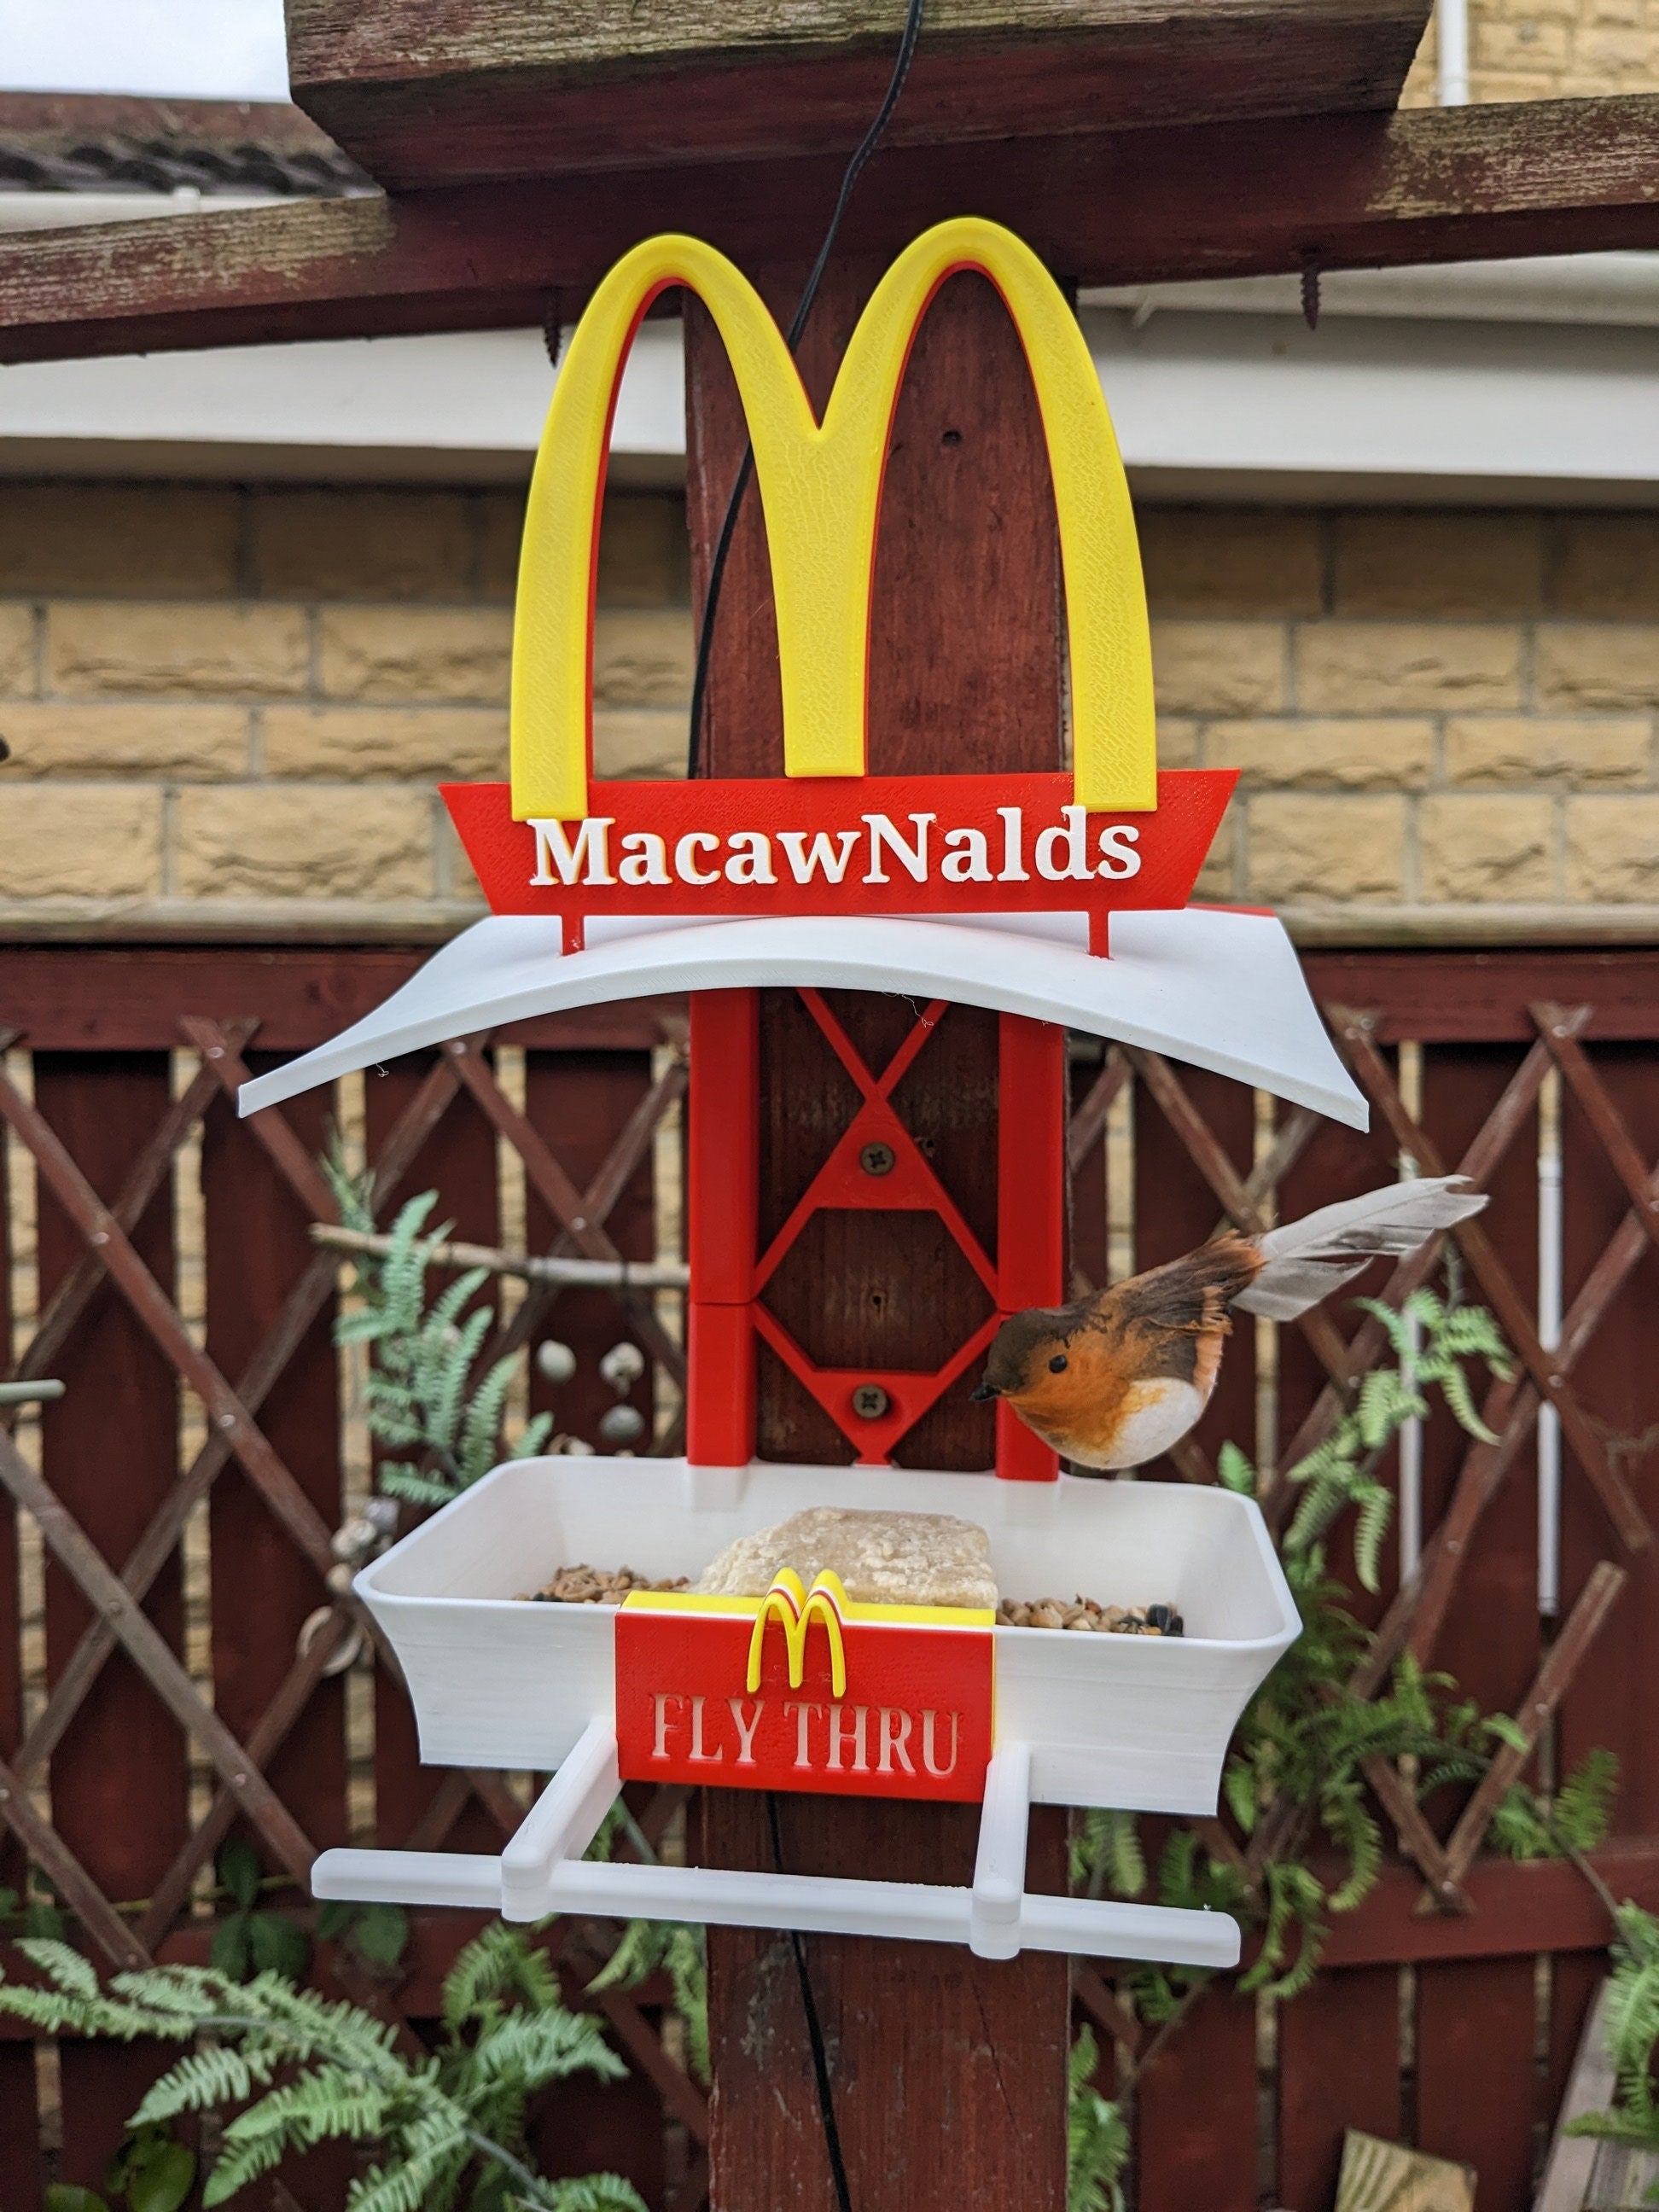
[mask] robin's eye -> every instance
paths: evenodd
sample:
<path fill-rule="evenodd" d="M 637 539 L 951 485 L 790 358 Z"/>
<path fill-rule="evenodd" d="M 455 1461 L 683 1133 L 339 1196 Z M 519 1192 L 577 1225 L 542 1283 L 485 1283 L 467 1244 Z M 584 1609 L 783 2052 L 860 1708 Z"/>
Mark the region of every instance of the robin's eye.
<path fill-rule="evenodd" d="M 1064 1353 L 1054 1355 L 1048 1363 L 1050 1373 L 1059 1374 L 1066 1370 L 1069 1363 Z"/>

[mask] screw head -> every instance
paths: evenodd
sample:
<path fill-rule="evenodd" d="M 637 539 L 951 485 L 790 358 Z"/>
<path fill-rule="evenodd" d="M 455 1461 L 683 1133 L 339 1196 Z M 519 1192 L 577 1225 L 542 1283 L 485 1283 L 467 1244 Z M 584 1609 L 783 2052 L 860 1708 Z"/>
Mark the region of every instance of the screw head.
<path fill-rule="evenodd" d="M 896 1163 L 896 1155 L 892 1147 L 884 1141 L 877 1140 L 866 1145 L 860 1153 L 860 1165 L 865 1172 L 873 1176 L 883 1176 L 890 1172 Z"/>
<path fill-rule="evenodd" d="M 856 1387 L 852 1395 L 852 1408 L 860 1418 L 872 1420 L 878 1419 L 887 1413 L 890 1403 L 888 1393 L 878 1384 L 866 1383 Z"/>

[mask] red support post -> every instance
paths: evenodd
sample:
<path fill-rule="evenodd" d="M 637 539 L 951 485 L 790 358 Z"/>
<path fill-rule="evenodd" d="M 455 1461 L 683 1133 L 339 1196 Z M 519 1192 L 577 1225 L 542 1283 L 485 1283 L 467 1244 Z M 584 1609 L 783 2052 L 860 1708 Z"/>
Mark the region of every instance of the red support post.
<path fill-rule="evenodd" d="M 758 1000 L 754 990 L 702 991 L 691 994 L 688 1172 L 688 1249 L 694 1293 L 688 1312 L 687 1455 L 694 1465 L 743 1466 L 755 1455 L 755 1352 L 751 1316 L 757 1234 L 759 1098 Z"/>
<path fill-rule="evenodd" d="M 1063 1299 L 1065 1284 L 1066 1039 L 1063 1029 L 1006 1012 L 999 1017 L 997 1268 L 999 1310 L 1002 1316 L 1030 1306 L 1056 1305 Z M 997 1407 L 996 1472 L 1003 1479 L 1051 1481 L 1059 1476 L 1058 1455 L 1000 1402 Z"/>

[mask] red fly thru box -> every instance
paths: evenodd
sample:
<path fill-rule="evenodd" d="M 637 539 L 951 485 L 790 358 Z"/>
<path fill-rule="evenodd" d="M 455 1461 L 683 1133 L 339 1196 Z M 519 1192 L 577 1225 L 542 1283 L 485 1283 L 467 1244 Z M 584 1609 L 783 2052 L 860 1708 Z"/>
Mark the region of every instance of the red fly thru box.
<path fill-rule="evenodd" d="M 786 1570 L 763 1598 L 633 1592 L 615 1616 L 616 1708 L 619 1769 L 623 1779 L 971 1802 L 981 1800 L 994 1732 L 994 1617 L 989 1610 L 853 1604 L 831 1574 L 820 1575 L 810 1593 Z"/>

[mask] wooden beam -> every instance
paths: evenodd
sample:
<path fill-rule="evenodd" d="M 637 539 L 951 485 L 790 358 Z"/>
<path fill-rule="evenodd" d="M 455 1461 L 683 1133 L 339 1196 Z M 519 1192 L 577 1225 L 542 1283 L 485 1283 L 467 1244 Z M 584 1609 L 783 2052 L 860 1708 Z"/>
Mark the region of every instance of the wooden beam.
<path fill-rule="evenodd" d="M 1129 283 L 1659 246 L 1659 94 L 1615 98 L 1311 118 L 886 151 L 876 156 L 842 228 L 844 254 L 881 263 L 928 223 L 971 210 L 1018 229 L 1060 275 L 1080 283 Z M 671 227 L 706 237 L 748 268 L 776 262 L 829 215 L 842 164 L 817 158 L 623 172 L 538 183 L 324 202 L 15 237 L 0 243 L 0 360 L 15 361 L 333 337 L 538 324 L 550 308 L 569 317 L 612 259 L 643 237 Z"/>
<path fill-rule="evenodd" d="M 594 0 L 575 8 L 458 1 L 425 10 L 413 38 L 408 0 L 289 0 L 289 74 L 298 104 L 389 190 L 633 167 L 850 151 L 882 99 L 904 18 L 903 0 L 731 0 L 641 9 L 634 0 Z M 893 145 L 925 145 L 1270 115 L 1394 107 L 1426 23 L 1428 0 L 932 0 L 914 66 L 889 134 Z"/>
<path fill-rule="evenodd" d="M 1019 344 L 988 285 L 963 276 L 947 283 L 919 334 L 894 417 L 872 605 L 869 763 L 876 774 L 1057 766 L 1063 722 L 1059 549 L 1039 426 Z M 830 2052 L 834 2098 L 854 2206 L 952 2212 L 970 2203 L 1060 2212 L 1065 2200 L 1065 2075 L 1069 2014 L 1066 1960 L 1054 1954 L 988 1962 L 960 1945 L 918 1945 L 816 1935 L 805 1942 L 807 1969 Z M 709 1929 L 713 2212 L 825 2212 L 835 2200 L 789 1941 L 763 1929 Z M 927 1215 L 848 1209 L 821 1215 L 765 1289 L 775 1316 L 819 1364 L 925 1370 L 936 1365 L 984 1319 L 986 1293 L 939 1223 Z M 764 1796 L 747 1790 L 703 1792 L 702 1863 L 914 1881 L 970 1882 L 980 1817 L 976 1807 L 781 1795 L 775 1850 Z M 1000 1025 L 996 1016 L 960 1005 L 949 1009 L 897 1086 L 896 1108 L 983 1242 L 994 1233 Z M 712 657 L 703 758 L 711 775 L 775 774 L 782 747 L 774 616 L 760 502 L 751 493 L 732 539 Z M 781 1224 L 843 1125 L 847 1082 L 793 991 L 760 994 L 759 1209 L 764 1239 Z M 747 432 L 712 322 L 698 309 L 688 324 L 688 488 L 695 599 L 700 600 Z M 852 1447 L 781 1362 L 763 1352 L 757 1382 L 758 1456 L 775 1461 L 844 1464 Z M 982 1470 L 994 1456 L 993 1409 L 970 1401 L 966 1375 L 895 1448 L 900 1465 Z M 876 270 L 842 263 L 831 269 L 802 344 L 802 374 L 820 407 Z M 869 1067 L 886 1068 L 919 1013 L 902 996 L 835 994 L 836 1018 Z M 1065 1888 L 1064 1814 L 1034 1808 L 1026 1881 L 1033 1891 Z M 799 286 L 793 269 L 763 279 L 775 313 Z"/>
<path fill-rule="evenodd" d="M 1416 1913 L 1422 1885 L 1415 1867 L 1391 1865 L 1355 1913 L 1331 1916 L 1323 1964 L 1332 1967 L 1522 1955 L 1604 1948 L 1614 1933 L 1607 1910 L 1581 1871 L 1566 1859 L 1517 1863 L 1500 1857 L 1483 1857 L 1473 1863 L 1465 1879 L 1473 1909 L 1468 1915 Z M 1650 1911 L 1659 1905 L 1659 1838 L 1616 1838 L 1590 1855 L 1591 1863 L 1616 1898 L 1632 1899 Z"/>

